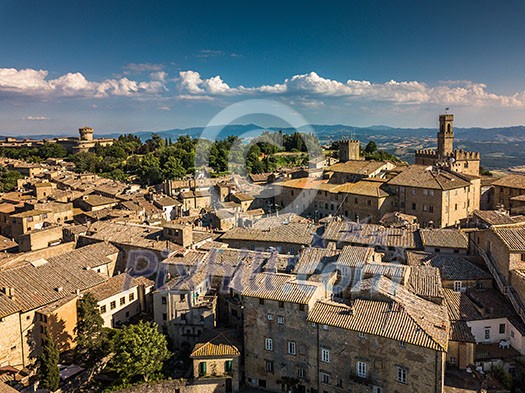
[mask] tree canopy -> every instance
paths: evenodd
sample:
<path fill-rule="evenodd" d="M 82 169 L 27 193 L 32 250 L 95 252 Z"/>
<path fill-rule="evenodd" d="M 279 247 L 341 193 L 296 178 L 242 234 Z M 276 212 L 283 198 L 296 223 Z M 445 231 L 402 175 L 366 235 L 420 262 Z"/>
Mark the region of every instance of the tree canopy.
<path fill-rule="evenodd" d="M 171 355 L 167 348 L 167 342 L 165 336 L 158 331 L 158 327 L 155 323 L 151 323 L 140 321 L 139 324 L 126 326 L 117 332 L 114 339 L 114 351 L 115 355 L 111 361 L 110 366 L 118 377 L 121 383 L 132 383 L 140 380 L 149 381 L 160 373 L 162 369 L 164 361 Z"/>

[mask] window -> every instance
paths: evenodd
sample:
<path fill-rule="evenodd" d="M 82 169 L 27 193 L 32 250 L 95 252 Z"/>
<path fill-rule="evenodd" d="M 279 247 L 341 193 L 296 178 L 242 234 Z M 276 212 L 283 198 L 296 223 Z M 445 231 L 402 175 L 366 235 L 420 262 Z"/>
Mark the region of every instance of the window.
<path fill-rule="evenodd" d="M 266 361 L 265 367 L 266 371 L 266 372 L 273 373 L 274 371 L 274 365 L 273 361 Z"/>
<path fill-rule="evenodd" d="M 330 361 L 330 352 L 329 350 L 325 348 L 321 348 L 321 361 L 327 363 L 331 362 Z"/>
<path fill-rule="evenodd" d="M 455 206 L 455 210 L 458 210 L 458 205 L 456 202 Z"/>
<path fill-rule="evenodd" d="M 429 205 L 429 212 L 432 213 L 433 213 L 433 206 L 431 205 Z"/>
<path fill-rule="evenodd" d="M 358 337 L 361 338 L 365 338 L 365 333 L 363 332 L 358 332 Z"/>
<path fill-rule="evenodd" d="M 284 302 L 283 301 L 279 301 L 278 305 L 280 309 L 281 308 L 284 308 Z"/>
<path fill-rule="evenodd" d="M 262 379 L 259 379 L 258 382 L 258 386 L 264 388 L 266 388 L 266 380 Z"/>
<path fill-rule="evenodd" d="M 167 314 L 165 313 L 162 314 L 162 318 L 165 322 L 167 319 Z"/>
<path fill-rule="evenodd" d="M 342 379 L 338 379 L 337 383 L 337 387 L 342 388 L 343 384 L 343 380 Z"/>
<path fill-rule="evenodd" d="M 440 248 L 435 248 L 435 253 L 440 253 Z"/>
<path fill-rule="evenodd" d="M 330 384 L 330 375 L 329 375 L 325 373 L 321 373 L 321 382 L 325 384 Z"/>
<path fill-rule="evenodd" d="M 484 331 L 485 340 L 490 340 L 490 327 L 486 327 Z"/>
<path fill-rule="evenodd" d="M 400 348 L 404 348 L 406 347 L 406 343 L 403 341 L 399 341 L 399 346 Z"/>
<path fill-rule="evenodd" d="M 397 375 L 396 380 L 401 383 L 406 384 L 407 382 L 407 369 L 403 367 L 397 366 Z"/>
<path fill-rule="evenodd" d="M 367 363 L 360 361 L 358 361 L 356 365 L 356 368 L 357 376 L 362 378 L 366 378 L 367 376 Z"/>
<path fill-rule="evenodd" d="M 125 297 L 121 297 L 120 299 L 120 303 L 121 307 L 123 305 L 125 305 L 126 301 L 125 302 Z"/>
<path fill-rule="evenodd" d="M 452 356 L 451 355 L 450 362 L 452 364 L 456 364 L 457 360 L 456 357 Z"/>
<path fill-rule="evenodd" d="M 329 329 L 328 325 L 322 325 L 322 329 L 328 331 Z"/>
<path fill-rule="evenodd" d="M 273 314 L 269 313 L 267 315 L 267 319 L 270 321 L 274 320 L 273 319 Z"/>
<path fill-rule="evenodd" d="M 134 293 L 130 293 L 129 296 L 129 300 L 130 302 L 134 300 Z"/>
<path fill-rule="evenodd" d="M 499 325 L 499 333 L 501 334 L 505 334 L 506 327 L 507 326 L 503 323 Z"/>
<path fill-rule="evenodd" d="M 110 309 L 112 310 L 116 308 L 116 302 L 114 301 L 113 300 L 110 304 Z"/>
<path fill-rule="evenodd" d="M 284 324 L 284 316 L 278 316 L 277 319 L 277 323 L 280 324 Z"/>
<path fill-rule="evenodd" d="M 288 354 L 292 355 L 296 355 L 296 343 L 293 341 L 289 341 L 288 344 Z"/>
<path fill-rule="evenodd" d="M 462 282 L 460 281 L 455 281 L 454 284 L 454 291 L 459 292 L 461 291 L 462 286 Z"/>
<path fill-rule="evenodd" d="M 162 305 L 166 305 L 167 303 L 167 299 L 166 297 L 162 297 L 161 299 L 161 303 Z"/>
<path fill-rule="evenodd" d="M 412 203 L 412 210 L 416 210 L 416 203 Z"/>
<path fill-rule="evenodd" d="M 225 372 L 232 372 L 233 370 L 233 368 L 232 361 L 230 360 L 226 361 L 225 362 L 224 368 Z"/>
<path fill-rule="evenodd" d="M 273 342 L 272 338 L 266 338 L 265 341 L 265 350 L 270 351 L 274 350 L 273 349 Z"/>
<path fill-rule="evenodd" d="M 102 314 L 106 313 L 107 309 L 106 311 L 106 305 L 104 305 L 100 307 L 100 313 Z"/>
<path fill-rule="evenodd" d="M 372 202 L 371 200 L 367 200 L 367 205 L 370 206 L 371 206 Z"/>
<path fill-rule="evenodd" d="M 306 372 L 307 371 L 303 368 L 298 368 L 297 370 L 297 374 L 299 378 L 305 378 Z"/>
<path fill-rule="evenodd" d="M 179 298 L 180 298 L 180 302 L 184 302 L 185 301 L 185 297 L 186 295 L 185 294 L 181 294 Z"/>
<path fill-rule="evenodd" d="M 299 311 L 305 311 L 305 305 L 303 304 L 299 304 Z"/>
<path fill-rule="evenodd" d="M 373 386 L 373 388 L 372 393 L 383 393 L 382 387 L 377 386 Z"/>
<path fill-rule="evenodd" d="M 264 305 L 264 299 L 260 298 L 259 301 L 259 305 Z"/>
<path fill-rule="evenodd" d="M 205 375 L 207 370 L 207 366 L 206 362 L 200 362 L 199 365 L 199 375 L 201 376 Z"/>

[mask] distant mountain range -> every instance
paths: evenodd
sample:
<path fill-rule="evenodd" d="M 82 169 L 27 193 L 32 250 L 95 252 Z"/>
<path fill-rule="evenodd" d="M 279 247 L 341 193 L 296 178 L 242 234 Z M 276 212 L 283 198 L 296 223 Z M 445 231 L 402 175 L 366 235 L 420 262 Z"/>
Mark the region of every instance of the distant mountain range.
<path fill-rule="evenodd" d="M 308 131 L 313 129 L 321 142 L 325 144 L 344 138 L 355 138 L 365 143 L 371 140 L 376 141 L 379 147 L 397 155 L 408 162 L 412 162 L 415 148 L 435 148 L 437 128 L 396 128 L 383 125 L 377 125 L 366 127 L 360 127 L 344 125 L 313 125 L 309 127 L 299 127 L 299 131 Z M 488 168 L 500 169 L 518 165 L 525 165 L 525 126 L 514 126 L 512 127 L 484 128 L 455 128 L 455 147 L 467 150 L 480 152 L 482 157 L 482 165 Z M 218 134 L 217 138 L 223 138 L 230 135 L 245 137 L 249 133 L 250 137 L 256 136 L 265 130 L 274 131 L 293 132 L 295 129 L 274 127 L 266 128 L 253 124 L 244 125 L 229 125 L 222 127 L 211 127 L 207 129 L 208 134 Z M 182 129 L 174 129 L 154 132 L 150 131 L 141 131 L 133 133 L 146 141 L 154 133 L 164 138 L 175 140 L 182 135 L 188 135 L 195 138 L 202 136 L 204 127 L 194 127 Z M 53 138 L 65 135 L 48 135 L 36 135 L 18 136 L 18 138 Z M 112 133 L 108 134 L 95 134 L 99 137 L 106 137 L 117 138 L 121 133 Z"/>

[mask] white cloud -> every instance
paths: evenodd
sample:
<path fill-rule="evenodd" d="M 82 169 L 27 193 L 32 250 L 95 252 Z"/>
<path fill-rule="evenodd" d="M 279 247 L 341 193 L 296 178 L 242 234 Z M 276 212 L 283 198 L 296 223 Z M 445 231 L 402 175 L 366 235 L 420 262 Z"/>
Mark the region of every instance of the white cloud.
<path fill-rule="evenodd" d="M 90 81 L 80 72 L 68 73 L 51 80 L 47 70 L 0 68 L 0 97 L 19 95 L 41 99 L 48 99 L 64 97 L 94 98 L 101 99 L 107 97 L 130 97 L 139 99 L 174 99 L 180 101 L 212 101 L 220 97 L 281 97 L 304 107 L 316 108 L 335 103 L 343 104 L 357 102 L 362 104 L 376 102 L 392 105 L 409 105 L 430 104 L 444 106 L 450 105 L 480 107 L 491 106 L 525 108 L 525 90 L 508 95 L 499 95 L 491 92 L 486 84 L 469 81 L 442 81 L 433 86 L 419 81 L 388 81 L 381 83 L 375 83 L 370 81 L 349 79 L 344 81 L 326 78 L 314 72 L 292 76 L 280 83 L 246 87 L 242 85 L 232 87 L 218 75 L 208 78 L 203 78 L 199 72 L 192 70 L 180 71 L 177 78 L 168 79 L 168 74 L 160 69 L 160 65 L 148 64 L 131 64 L 126 67 L 135 70 L 147 70 L 150 80 L 135 80 L 130 77 L 114 78 L 98 81 Z M 169 84 L 175 84 L 176 92 L 171 94 L 168 89 Z"/>
<path fill-rule="evenodd" d="M 156 109 L 163 111 L 169 111 L 172 109 L 168 106 L 160 106 Z"/>
<path fill-rule="evenodd" d="M 45 116 L 27 116 L 22 119 L 22 120 L 35 121 L 41 121 L 50 120 L 50 118 Z"/>
<path fill-rule="evenodd" d="M 0 68 L 0 96 L 2 92 L 15 93 L 28 96 L 43 97 L 83 97 L 88 98 L 114 96 L 132 96 L 158 94 L 167 91 L 165 81 L 167 74 L 163 72 L 156 72 L 151 75 L 152 79 L 149 81 L 135 81 L 127 78 L 113 79 L 108 79 L 101 82 L 88 81 L 82 73 L 68 73 L 55 79 L 47 79 L 48 75 L 48 71 L 27 69 L 19 70 L 12 68 Z"/>
<path fill-rule="evenodd" d="M 144 63 L 130 63 L 122 67 L 125 71 L 127 73 L 134 73 L 151 72 L 155 72 L 160 71 L 164 69 L 164 65 L 162 64 Z"/>
<path fill-rule="evenodd" d="M 431 86 L 419 81 L 399 81 L 392 80 L 382 83 L 374 83 L 365 80 L 361 81 L 349 79 L 345 82 L 325 78 L 314 72 L 292 76 L 281 83 L 247 88 L 243 86 L 231 87 L 218 76 L 204 80 L 198 72 L 190 70 L 179 72 L 179 78 L 175 79 L 178 84 L 181 94 L 186 95 L 232 96 L 243 95 L 284 95 L 303 100 L 303 105 L 322 106 L 322 99 L 339 98 L 353 100 L 358 99 L 368 101 L 376 101 L 397 104 L 406 104 L 471 105 L 478 106 L 495 105 L 502 106 L 525 107 L 525 91 L 519 92 L 509 96 L 499 95 L 488 92 L 486 84 L 466 81 L 443 82 L 436 86 Z"/>

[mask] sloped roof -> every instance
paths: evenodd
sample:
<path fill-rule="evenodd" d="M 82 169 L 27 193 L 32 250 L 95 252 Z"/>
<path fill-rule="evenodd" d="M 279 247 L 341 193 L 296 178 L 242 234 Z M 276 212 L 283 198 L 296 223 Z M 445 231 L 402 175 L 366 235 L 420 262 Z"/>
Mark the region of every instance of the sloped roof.
<path fill-rule="evenodd" d="M 409 249 L 421 248 L 421 243 L 418 232 L 414 229 L 394 228 L 389 228 L 374 224 L 360 224 L 346 220 L 341 221 L 333 220 L 327 226 L 322 237 L 329 241 L 342 242 L 348 244 L 359 244 L 376 246 L 381 245 L 389 247 L 397 247 Z"/>
<path fill-rule="evenodd" d="M 442 190 L 450 190 L 469 186 L 470 182 L 466 180 L 457 173 L 452 173 L 442 170 L 431 169 L 432 167 L 417 165 L 412 165 L 387 182 L 391 185 Z"/>
<path fill-rule="evenodd" d="M 227 356 L 232 357 L 240 356 L 240 351 L 236 346 L 232 344 L 225 334 L 221 333 L 209 341 L 205 343 L 200 343 L 196 344 L 190 356 L 190 357 L 195 358 L 210 358 Z"/>
<path fill-rule="evenodd" d="M 519 228 L 491 228 L 499 239 L 500 238 L 503 243 L 509 251 L 514 252 L 525 252 L 525 227 L 521 227 Z"/>
<path fill-rule="evenodd" d="M 85 291 L 93 294 L 97 301 L 101 301 L 105 299 L 109 298 L 126 290 L 142 285 L 149 287 L 154 285 L 154 282 L 144 277 L 133 277 L 127 273 L 123 273 L 112 277 L 103 283 L 97 285 Z"/>
<path fill-rule="evenodd" d="M 397 283 L 383 276 L 362 280 L 352 288 L 352 292 L 355 298 L 360 298 L 369 299 L 370 297 L 375 298 L 378 293 L 388 299 L 395 302 L 400 305 L 414 323 L 419 326 L 433 343 L 446 351 L 448 343 L 449 318 L 445 307 L 423 299 L 417 296 L 404 286 Z"/>
<path fill-rule="evenodd" d="M 469 280 L 492 279 L 492 276 L 487 272 L 483 270 L 459 255 L 449 254 L 441 254 L 431 257 L 429 262 L 433 266 L 439 268 L 442 280 Z"/>
<path fill-rule="evenodd" d="M 321 284 L 308 281 L 298 281 L 294 276 L 285 274 L 258 273 L 254 274 L 247 287 L 241 292 L 242 296 L 251 297 L 302 304 L 307 304 L 311 298 L 322 286 Z"/>
<path fill-rule="evenodd" d="M 492 185 L 497 186 L 513 188 L 524 189 L 525 191 L 525 175 L 513 174 L 511 175 L 505 176 L 493 182 Z"/>
<path fill-rule="evenodd" d="M 468 239 L 464 232 L 456 229 L 420 229 L 420 234 L 423 246 L 428 247 L 455 248 L 453 249 L 466 249 L 468 246 Z"/>
<path fill-rule="evenodd" d="M 413 266 L 412 265 L 408 282 L 408 287 L 416 294 L 424 298 L 443 298 L 443 291 L 440 273 L 438 268 L 430 266 Z"/>
<path fill-rule="evenodd" d="M 419 318 L 413 316 L 401 304 L 382 301 L 363 299 L 356 299 L 351 306 L 326 300 L 316 302 L 308 317 L 309 322 L 331 326 L 378 336 L 440 351 L 447 350 L 448 329 L 441 329 L 437 338 L 433 337 L 434 331 L 427 332 L 425 324 L 419 323 Z"/>
<path fill-rule="evenodd" d="M 303 245 L 309 245 L 312 243 L 314 234 L 316 230 L 315 226 L 311 224 L 297 223 L 290 223 L 285 225 L 276 226 L 266 230 L 262 230 L 251 228 L 245 228 L 239 227 L 233 228 L 222 235 L 219 240 L 223 242 L 229 240 L 258 241 L 262 242 L 285 243 Z"/>
<path fill-rule="evenodd" d="M 388 163 L 384 161 L 364 160 L 353 160 L 342 163 L 338 163 L 331 166 L 327 169 L 333 172 L 338 172 L 352 174 L 364 175 L 368 175 L 384 168 Z"/>

